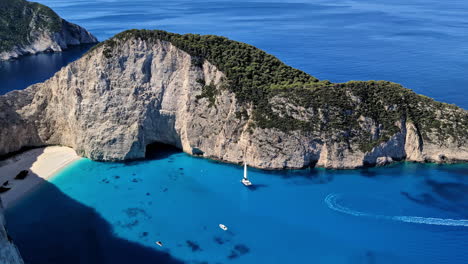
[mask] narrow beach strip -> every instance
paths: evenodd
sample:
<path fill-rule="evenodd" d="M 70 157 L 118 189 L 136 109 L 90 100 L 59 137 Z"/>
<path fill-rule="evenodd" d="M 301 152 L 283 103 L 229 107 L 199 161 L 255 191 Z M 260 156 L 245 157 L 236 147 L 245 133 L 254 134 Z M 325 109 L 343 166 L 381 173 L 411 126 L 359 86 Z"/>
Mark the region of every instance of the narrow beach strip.
<path fill-rule="evenodd" d="M 8 181 L 8 185 L 11 189 L 0 194 L 0 195 L 4 208 L 7 208 L 20 198 L 21 198 L 40 184 L 49 179 L 56 173 L 73 162 L 80 158 L 72 148 L 61 146 L 51 146 L 41 148 L 31 149 L 4 160 L 0 161 L 0 185 L 2 185 Z M 15 179 L 15 177 L 21 170 L 28 170 L 29 172 L 25 179 Z"/>

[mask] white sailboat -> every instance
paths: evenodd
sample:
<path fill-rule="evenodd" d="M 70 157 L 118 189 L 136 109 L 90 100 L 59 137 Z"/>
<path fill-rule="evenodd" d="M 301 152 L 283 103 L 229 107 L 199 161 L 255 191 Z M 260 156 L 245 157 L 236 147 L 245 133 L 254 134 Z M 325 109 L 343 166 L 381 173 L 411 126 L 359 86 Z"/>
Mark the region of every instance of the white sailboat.
<path fill-rule="evenodd" d="M 244 163 L 244 175 L 241 181 L 245 186 L 251 186 L 252 184 L 249 180 L 247 176 L 247 165 L 248 164 Z"/>

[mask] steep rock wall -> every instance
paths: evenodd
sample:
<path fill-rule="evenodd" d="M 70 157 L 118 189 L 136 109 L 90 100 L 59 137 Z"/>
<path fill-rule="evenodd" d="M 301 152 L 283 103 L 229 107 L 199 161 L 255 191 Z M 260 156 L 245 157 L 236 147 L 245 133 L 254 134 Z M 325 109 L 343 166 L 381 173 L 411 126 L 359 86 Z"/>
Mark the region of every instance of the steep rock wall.
<path fill-rule="evenodd" d="M 5 264 L 24 264 L 24 263 L 20 255 L 18 250 L 11 240 L 11 238 L 9 237 L 5 228 L 5 221 L 3 213 L 3 207 L 0 199 L 0 263 Z"/>
<path fill-rule="evenodd" d="M 251 166 L 268 169 L 299 168 L 314 166 L 340 169 L 385 164 L 397 160 L 447 162 L 468 160 L 468 146 L 459 140 L 437 140 L 438 134 L 425 133 L 428 139 L 424 140 L 419 130 L 403 115 L 397 125 L 398 131 L 388 140 L 367 151 L 360 150 L 356 144 L 327 131 L 284 131 L 274 128 L 259 128 L 252 118 L 252 105 L 240 105 L 235 94 L 223 88 L 227 77 L 206 59 L 200 64 L 192 62 L 197 59 L 169 42 L 158 40 L 150 43 L 140 39 L 132 39 L 121 43 L 112 50 L 104 46 L 100 46 L 77 61 L 63 68 L 49 80 L 32 86 L 23 91 L 15 91 L 0 97 L 0 155 L 15 151 L 25 146 L 64 145 L 74 148 L 79 155 L 97 160 L 114 161 L 144 157 L 146 145 L 159 142 L 177 146 L 187 153 L 234 163 L 246 162 Z M 328 122 L 321 110 L 315 111 L 291 104 L 286 99 L 274 98 L 276 105 L 289 109 L 300 119 L 318 118 L 323 122 Z M 377 137 L 380 126 L 367 117 L 361 117 L 359 123 L 361 127 Z M 215 85 L 217 91 L 213 98 L 202 95 L 207 84 Z M 239 115 L 240 109 L 246 109 L 246 115 Z M 349 89 L 349 100 L 356 100 Z"/>
<path fill-rule="evenodd" d="M 0 2 L 0 22 L 0 60 L 7 60 L 17 58 L 22 55 L 33 54 L 41 52 L 58 52 L 68 48 L 71 45 L 97 43 L 97 39 L 93 35 L 83 28 L 75 24 L 69 22 L 59 17 L 56 13 L 46 6 L 37 3 L 20 0 L 9 0 Z"/>

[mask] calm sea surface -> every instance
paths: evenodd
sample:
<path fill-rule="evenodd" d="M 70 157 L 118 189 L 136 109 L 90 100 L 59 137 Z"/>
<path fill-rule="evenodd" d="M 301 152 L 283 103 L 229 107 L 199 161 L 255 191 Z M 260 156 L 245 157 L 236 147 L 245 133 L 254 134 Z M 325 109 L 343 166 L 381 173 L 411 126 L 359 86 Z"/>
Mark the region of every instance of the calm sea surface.
<path fill-rule="evenodd" d="M 437 263 L 468 264 L 468 165 L 397 164 L 389 167 L 350 171 L 313 170 L 270 172 L 250 169 L 249 174 L 257 188 L 249 190 L 240 185 L 243 168 L 191 157 L 182 153 L 165 148 L 150 160 L 126 163 L 101 163 L 83 159 L 71 165 L 8 211 L 6 215 L 9 229 L 27 263 L 113 263 L 283 263 Z M 305 71 L 319 78 L 339 82 L 354 80 L 384 79 L 397 82 L 435 99 L 468 108 L 468 1 L 402 0 L 316 1 L 210 1 L 92 1 L 38 0 L 57 11 L 62 17 L 86 27 L 102 41 L 128 28 L 161 29 L 179 33 L 217 34 L 254 45 L 275 55 L 288 64 Z M 63 53 L 28 56 L 16 61 L 0 63 L 0 94 L 45 80 L 63 66 L 79 57 L 88 47 L 78 47 Z M 228 231 L 220 230 L 218 224 L 226 224 Z M 163 247 L 156 246 L 155 241 L 163 241 Z"/>
<path fill-rule="evenodd" d="M 88 29 L 102 41 L 126 29 L 136 28 L 161 29 L 179 33 L 217 34 L 254 45 L 278 57 L 286 63 L 309 73 L 321 79 L 328 79 L 335 82 L 344 82 L 350 80 L 388 80 L 400 83 L 420 93 L 444 102 L 453 103 L 468 109 L 468 0 L 353 0 L 235 1 L 227 0 L 205 1 L 109 0 L 36 0 L 51 7 L 61 16 Z M 34 68 L 23 69 L 0 62 L 0 93 L 23 88 L 27 85 L 48 78 L 59 68 L 83 53 L 72 51 L 62 55 L 55 55 L 40 59 Z"/>
<path fill-rule="evenodd" d="M 84 159 L 73 164 L 6 213 L 8 227 L 27 263 L 265 263 L 427 263 L 468 264 L 468 165 L 427 165 L 405 163 L 383 168 L 348 171 L 333 171 L 321 169 L 298 171 L 268 172 L 251 169 L 248 174 L 257 187 L 249 190 L 240 183 L 243 172 L 242 167 L 217 163 L 178 152 L 165 150 L 151 160 L 127 163 L 101 163 Z M 228 226 L 227 232 L 220 229 L 219 223 Z M 155 241 L 163 241 L 163 247 L 156 246 Z"/>

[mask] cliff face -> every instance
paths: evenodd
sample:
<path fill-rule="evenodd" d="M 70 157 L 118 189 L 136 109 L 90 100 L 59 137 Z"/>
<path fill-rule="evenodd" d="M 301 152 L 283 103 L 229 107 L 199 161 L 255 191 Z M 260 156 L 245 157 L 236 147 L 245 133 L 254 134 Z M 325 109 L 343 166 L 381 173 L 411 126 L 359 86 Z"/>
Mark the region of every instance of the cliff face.
<path fill-rule="evenodd" d="M 0 60 L 6 60 L 16 58 L 23 55 L 41 52 L 56 52 L 64 50 L 70 45 L 76 45 L 88 43 L 96 43 L 97 39 L 87 31 L 78 25 L 69 22 L 61 18 L 49 8 L 40 4 L 29 2 L 22 0 L 2 0 L 0 4 Z"/>
<path fill-rule="evenodd" d="M 3 207 L 0 199 L 0 263 L 9 264 L 22 264 L 24 263 L 20 255 L 18 250 L 9 237 L 4 226 L 5 226 L 5 221 L 3 213 Z"/>
<path fill-rule="evenodd" d="M 156 142 L 171 144 L 190 154 L 236 163 L 246 162 L 251 166 L 268 169 L 297 168 L 316 166 L 331 168 L 355 168 L 368 165 L 382 165 L 397 160 L 444 162 L 468 161 L 467 130 L 468 116 L 465 110 L 423 98 L 403 88 L 390 86 L 387 82 L 356 82 L 309 89 L 315 99 L 300 102 L 306 95 L 296 89 L 292 92 L 279 91 L 268 98 L 268 115 L 259 113 L 259 107 L 253 102 L 239 100 L 239 95 L 228 87 L 229 78 L 208 60 L 191 55 L 168 41 L 154 39 L 150 41 L 136 37 L 131 37 L 121 40 L 116 40 L 110 45 L 101 45 L 61 70 L 50 79 L 21 91 L 14 91 L 0 97 L 0 154 L 5 154 L 27 146 L 52 145 L 58 144 L 72 147 L 82 156 L 97 160 L 113 161 L 145 157 L 146 145 Z M 389 89 L 400 98 L 415 98 L 417 106 L 408 107 L 406 112 L 397 111 L 406 105 L 392 105 L 384 99 L 374 100 L 376 91 Z M 264 118 L 274 115 L 285 121 L 277 125 L 268 125 Z M 429 113 L 440 126 L 431 125 L 416 112 Z M 367 109 L 380 106 L 378 116 Z"/>

